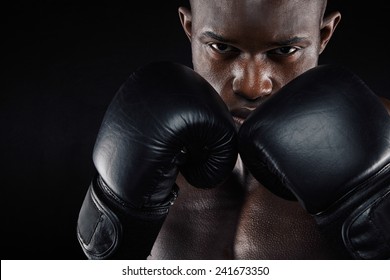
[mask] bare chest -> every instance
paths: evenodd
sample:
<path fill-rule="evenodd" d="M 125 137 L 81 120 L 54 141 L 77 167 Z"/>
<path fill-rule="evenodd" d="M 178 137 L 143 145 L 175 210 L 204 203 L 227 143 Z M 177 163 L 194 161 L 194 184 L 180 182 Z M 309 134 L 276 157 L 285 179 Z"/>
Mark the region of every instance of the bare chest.
<path fill-rule="evenodd" d="M 233 179 L 228 181 L 223 185 L 215 189 L 207 190 L 195 189 L 179 178 L 178 183 L 180 190 L 179 198 L 172 207 L 153 248 L 150 259 L 330 259 L 339 258 L 337 251 L 328 245 L 326 240 L 320 234 L 312 218 L 300 207 L 298 203 L 284 200 L 275 196 L 260 185 L 254 185 L 249 188 L 243 188 Z"/>

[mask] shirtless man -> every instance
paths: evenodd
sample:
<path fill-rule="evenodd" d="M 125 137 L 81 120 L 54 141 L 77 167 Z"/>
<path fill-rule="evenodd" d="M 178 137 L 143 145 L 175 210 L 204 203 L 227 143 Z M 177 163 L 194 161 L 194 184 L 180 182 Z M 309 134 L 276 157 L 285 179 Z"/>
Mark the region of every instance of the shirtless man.
<path fill-rule="evenodd" d="M 159 220 L 148 217 L 155 224 L 149 228 L 137 220 L 140 214 L 130 214 L 135 217 L 126 221 L 127 210 L 117 216 L 120 222 L 100 223 L 90 221 L 92 216 L 101 217 L 99 221 L 112 217 L 112 203 L 99 203 L 100 192 L 113 194 L 115 200 L 126 201 L 127 193 L 114 184 L 124 185 L 138 178 L 139 171 L 131 171 L 129 176 L 122 173 L 131 163 L 124 163 L 129 157 L 135 161 L 141 158 L 106 152 L 114 147 L 122 147 L 124 142 L 112 141 L 113 136 L 121 137 L 110 123 L 112 119 L 108 118 L 95 148 L 94 162 L 100 175 L 93 184 L 101 186 L 94 192 L 90 190 L 80 212 L 78 237 L 84 251 L 89 258 L 201 259 L 337 259 L 352 258 L 339 237 L 322 232 L 311 214 L 297 201 L 281 197 L 264 187 L 244 165 L 239 154 L 236 162 L 233 151 L 230 159 L 216 168 L 223 170 L 234 160 L 234 168 L 218 186 L 208 190 L 193 187 L 193 175 L 188 175 L 188 171 L 177 173 L 176 186 L 164 195 L 163 207 L 174 201 L 173 205 L 169 207 L 169 215 Z M 253 110 L 295 78 L 318 65 L 319 56 L 325 49 L 341 18 L 340 12 L 327 10 L 326 0 L 230 0 L 191 0 L 190 7 L 180 6 L 179 15 L 184 31 L 191 43 L 193 68 L 217 91 L 232 116 L 238 131 Z M 158 74 L 145 71 L 143 75 L 153 81 L 150 77 Z M 118 101 L 109 111 L 120 111 Z M 89 210 L 93 203 L 100 210 L 95 213 Z M 135 116 L 129 113 L 129 117 L 120 117 L 121 123 Z M 128 176 L 127 180 L 111 179 L 117 176 Z M 98 238 L 95 232 L 103 232 L 104 238 Z M 117 237 L 116 231 L 123 232 L 123 239 Z M 223 122 L 224 116 L 217 116 L 215 120 Z M 230 141 L 224 143 L 234 150 Z M 132 232 L 129 228 L 138 228 L 137 232 Z M 388 101 L 383 99 L 386 106 L 390 108 Z M 223 132 L 232 133 L 227 127 Z M 196 89 L 192 95 L 197 96 Z M 132 200 L 131 205 L 138 204 Z M 213 173 L 209 177 L 218 176 Z M 176 199 L 178 188 L 180 192 Z M 133 196 L 136 191 L 127 196 Z M 183 154 L 189 153 L 184 149 Z"/>

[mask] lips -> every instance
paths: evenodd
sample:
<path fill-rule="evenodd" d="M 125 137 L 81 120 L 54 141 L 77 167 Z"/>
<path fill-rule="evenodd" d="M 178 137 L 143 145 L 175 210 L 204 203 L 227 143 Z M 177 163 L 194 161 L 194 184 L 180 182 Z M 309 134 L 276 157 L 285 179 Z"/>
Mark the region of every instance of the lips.
<path fill-rule="evenodd" d="M 233 118 L 237 125 L 241 126 L 242 124 L 245 120 L 252 112 L 255 108 L 239 108 L 237 109 L 233 109 L 231 110 L 231 114 Z"/>

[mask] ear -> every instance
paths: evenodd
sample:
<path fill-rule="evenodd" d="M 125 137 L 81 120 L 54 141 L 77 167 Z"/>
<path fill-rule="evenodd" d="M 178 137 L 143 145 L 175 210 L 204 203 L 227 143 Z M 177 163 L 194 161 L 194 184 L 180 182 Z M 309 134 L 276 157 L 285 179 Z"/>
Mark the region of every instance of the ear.
<path fill-rule="evenodd" d="M 337 26 L 341 19 L 341 15 L 339 11 L 334 11 L 324 16 L 320 30 L 320 40 L 321 38 L 320 45 L 320 53 L 322 53 L 332 36 Z"/>
<path fill-rule="evenodd" d="M 179 7 L 178 10 L 179 15 L 182 26 L 184 30 L 184 31 L 191 42 L 192 32 L 192 15 L 191 10 L 185 7 Z"/>

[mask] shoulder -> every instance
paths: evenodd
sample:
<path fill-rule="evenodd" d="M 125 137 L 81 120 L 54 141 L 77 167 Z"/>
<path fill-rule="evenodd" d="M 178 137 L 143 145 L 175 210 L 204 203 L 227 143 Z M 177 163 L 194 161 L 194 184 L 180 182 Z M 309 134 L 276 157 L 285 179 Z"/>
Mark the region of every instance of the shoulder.
<path fill-rule="evenodd" d="M 384 97 L 380 97 L 380 99 L 384 105 L 390 115 L 390 100 Z"/>

